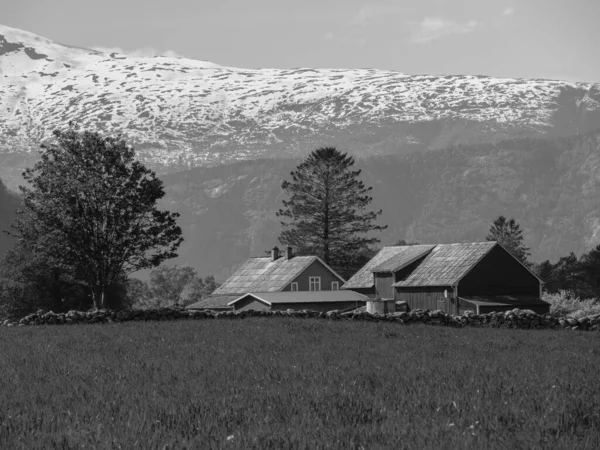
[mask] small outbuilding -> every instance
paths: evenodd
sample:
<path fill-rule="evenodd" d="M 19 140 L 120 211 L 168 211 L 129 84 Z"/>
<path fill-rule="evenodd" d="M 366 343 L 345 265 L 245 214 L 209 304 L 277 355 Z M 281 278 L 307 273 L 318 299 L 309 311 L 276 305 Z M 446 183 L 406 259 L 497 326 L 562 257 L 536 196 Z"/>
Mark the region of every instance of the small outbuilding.
<path fill-rule="evenodd" d="M 333 311 L 331 310 L 345 311 L 355 309 L 365 305 L 368 297 L 352 291 L 344 290 L 330 291 L 312 292 L 308 291 L 286 292 L 248 293 L 237 298 L 227 305 L 231 307 L 236 311 L 251 310 L 308 310 L 322 312 Z"/>
<path fill-rule="evenodd" d="M 385 247 L 350 279 L 341 288 L 353 290 L 369 297 L 404 301 L 410 309 L 440 310 L 456 314 L 469 310 L 480 313 L 513 309 L 529 309 L 538 313 L 548 313 L 550 305 L 541 299 L 543 281 L 502 246 L 494 241 L 485 242 Z"/>

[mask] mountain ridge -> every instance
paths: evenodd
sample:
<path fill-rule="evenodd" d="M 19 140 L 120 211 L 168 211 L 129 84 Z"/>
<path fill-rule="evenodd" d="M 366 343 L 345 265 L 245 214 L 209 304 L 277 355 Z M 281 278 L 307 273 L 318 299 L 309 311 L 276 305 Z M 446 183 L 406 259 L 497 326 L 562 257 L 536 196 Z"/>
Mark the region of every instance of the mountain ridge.
<path fill-rule="evenodd" d="M 0 25 L 0 165 L 20 169 L 34 158 L 34 150 L 56 129 L 75 121 L 83 128 L 109 133 L 123 132 L 136 146 L 140 159 L 162 174 L 200 166 L 207 166 L 260 157 L 299 157 L 321 145 L 334 145 L 358 157 L 441 149 L 451 145 L 494 142 L 517 137 L 558 137 L 589 132 L 600 124 L 600 84 L 547 80 L 514 79 L 467 75 L 409 75 L 387 70 L 365 69 L 244 69 L 227 67 L 208 62 L 169 57 L 138 57 L 81 49 L 63 45 L 30 33 Z M 19 177 L 15 170 L 0 170 L 0 177 L 13 187 Z"/>
<path fill-rule="evenodd" d="M 600 131 L 600 94 L 600 84 L 453 75 L 443 76 L 413 75 L 373 69 L 250 69 L 230 68 L 207 62 L 165 57 L 138 57 L 65 46 L 26 32 L 0 26 L 0 177 L 11 189 L 22 183 L 21 171 L 39 159 L 37 149 L 55 128 L 65 128 L 71 119 L 83 128 L 108 133 L 124 133 L 143 162 L 161 174 L 167 194 L 162 205 L 182 214 L 180 220 L 186 240 L 175 263 L 194 266 L 201 275 L 214 274 L 222 281 L 246 257 L 260 255 L 275 244 L 280 229 L 275 213 L 282 200 L 281 183 L 307 152 L 329 144 L 355 156 L 366 185 L 373 186 L 374 208 L 384 210 L 381 222 L 390 226 L 380 237 L 387 246 L 400 239 L 434 243 L 483 239 L 492 220 L 499 215 L 514 217 L 521 224 L 535 260 L 557 258 L 572 251 L 581 253 L 600 241 Z"/>

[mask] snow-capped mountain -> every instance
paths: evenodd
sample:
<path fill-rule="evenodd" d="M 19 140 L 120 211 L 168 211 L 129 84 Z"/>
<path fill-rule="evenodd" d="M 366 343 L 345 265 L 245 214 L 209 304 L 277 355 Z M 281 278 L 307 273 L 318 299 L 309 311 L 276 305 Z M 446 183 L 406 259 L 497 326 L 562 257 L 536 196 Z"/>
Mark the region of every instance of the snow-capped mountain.
<path fill-rule="evenodd" d="M 504 79 L 481 76 L 413 76 L 392 71 L 369 69 L 338 69 L 254 70 L 225 67 L 209 62 L 167 57 L 135 57 L 114 53 L 109 54 L 60 44 L 24 31 L 0 25 L 0 163 L 10 156 L 11 166 L 21 165 L 30 160 L 29 153 L 54 130 L 74 120 L 85 128 L 124 133 L 135 143 L 140 157 L 162 173 L 198 166 L 268 156 L 297 156 L 322 145 L 336 145 L 359 156 L 405 153 L 412 150 L 441 148 L 458 143 L 492 142 L 507 138 L 582 134 L 600 126 L 600 85 L 546 80 Z M 0 175 L 10 182 L 14 175 L 0 170 Z"/>
<path fill-rule="evenodd" d="M 170 209 L 182 213 L 180 220 L 186 238 L 177 262 L 222 279 L 246 257 L 259 255 L 276 242 L 280 220 L 274 215 L 281 202 L 281 183 L 306 151 L 329 144 L 359 156 L 388 155 L 359 162 L 366 184 L 374 187 L 374 207 L 383 209 L 382 223 L 390 226 L 381 237 L 385 245 L 404 238 L 425 243 L 435 243 L 483 239 L 492 220 L 500 214 L 516 218 L 524 229 L 535 260 L 560 257 L 573 250 L 579 254 L 600 242 L 600 130 L 600 103 L 600 85 L 546 80 L 503 79 L 479 76 L 412 76 L 392 71 L 327 69 L 255 70 L 224 67 L 208 62 L 166 57 L 135 57 L 62 45 L 24 31 L 0 26 L 0 179 L 13 189 L 21 182 L 20 172 L 38 158 L 37 147 L 54 130 L 74 121 L 86 129 L 124 133 L 135 145 L 139 157 L 162 174 L 167 193 L 164 202 Z M 270 161 L 258 160 L 265 156 L 297 159 Z"/>

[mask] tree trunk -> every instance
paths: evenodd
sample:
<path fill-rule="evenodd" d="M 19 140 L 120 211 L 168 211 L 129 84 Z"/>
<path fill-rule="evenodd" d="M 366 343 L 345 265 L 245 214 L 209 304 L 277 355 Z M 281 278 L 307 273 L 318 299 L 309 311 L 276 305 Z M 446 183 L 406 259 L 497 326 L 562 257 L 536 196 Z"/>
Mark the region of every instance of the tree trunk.
<path fill-rule="evenodd" d="M 94 286 L 92 290 L 92 294 L 94 305 L 96 309 L 104 309 L 105 307 L 105 300 L 106 302 L 105 293 L 105 289 L 104 285 L 96 285 L 98 286 Z"/>

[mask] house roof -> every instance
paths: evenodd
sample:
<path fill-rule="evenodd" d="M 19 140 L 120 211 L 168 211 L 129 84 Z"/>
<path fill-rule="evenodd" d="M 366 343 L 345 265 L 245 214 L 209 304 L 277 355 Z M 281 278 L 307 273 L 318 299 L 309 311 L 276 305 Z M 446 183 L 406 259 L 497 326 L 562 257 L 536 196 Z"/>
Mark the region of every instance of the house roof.
<path fill-rule="evenodd" d="M 431 245 L 417 245 L 413 246 L 388 246 L 383 248 L 352 277 L 341 287 L 344 289 L 367 288 L 373 287 L 374 283 L 373 271 L 392 271 L 389 267 L 394 266 L 401 267 L 403 262 L 407 265 L 406 261 L 412 262 L 420 256 L 431 250 L 435 246 Z"/>
<path fill-rule="evenodd" d="M 239 295 L 251 292 L 276 292 L 281 290 L 312 264 L 318 261 L 344 284 L 344 280 L 317 256 L 296 256 L 288 260 L 286 257 L 281 257 L 274 261 L 269 257 L 255 258 L 251 258 L 247 261 L 212 294 L 215 295 L 226 295 L 237 294 Z"/>
<path fill-rule="evenodd" d="M 441 244 L 437 245 L 412 272 L 406 278 L 391 285 L 395 287 L 440 286 L 450 286 L 454 285 L 498 243 L 491 241 L 488 242 Z"/>
<path fill-rule="evenodd" d="M 237 302 L 247 298 L 250 296 L 262 301 L 270 306 L 275 304 L 312 303 L 358 302 L 367 301 L 368 297 L 353 291 L 345 290 L 340 290 L 336 291 L 293 291 L 274 292 L 248 293 L 238 297 L 228 303 L 228 306 L 231 306 Z"/>
<path fill-rule="evenodd" d="M 535 296 L 517 296 L 499 295 L 497 296 L 477 296 L 459 297 L 462 299 L 474 305 L 497 306 L 511 306 L 515 307 L 524 306 L 545 306 L 549 303 Z"/>
<path fill-rule="evenodd" d="M 433 245 L 414 245 L 410 246 L 394 247 L 397 249 L 394 255 L 382 263 L 371 269 L 371 272 L 395 272 L 406 266 L 429 253 L 435 246 Z"/>
<path fill-rule="evenodd" d="M 186 305 L 186 309 L 230 309 L 228 303 L 238 297 L 238 295 L 222 295 L 220 296 L 211 296 L 194 303 L 187 306 Z"/>

